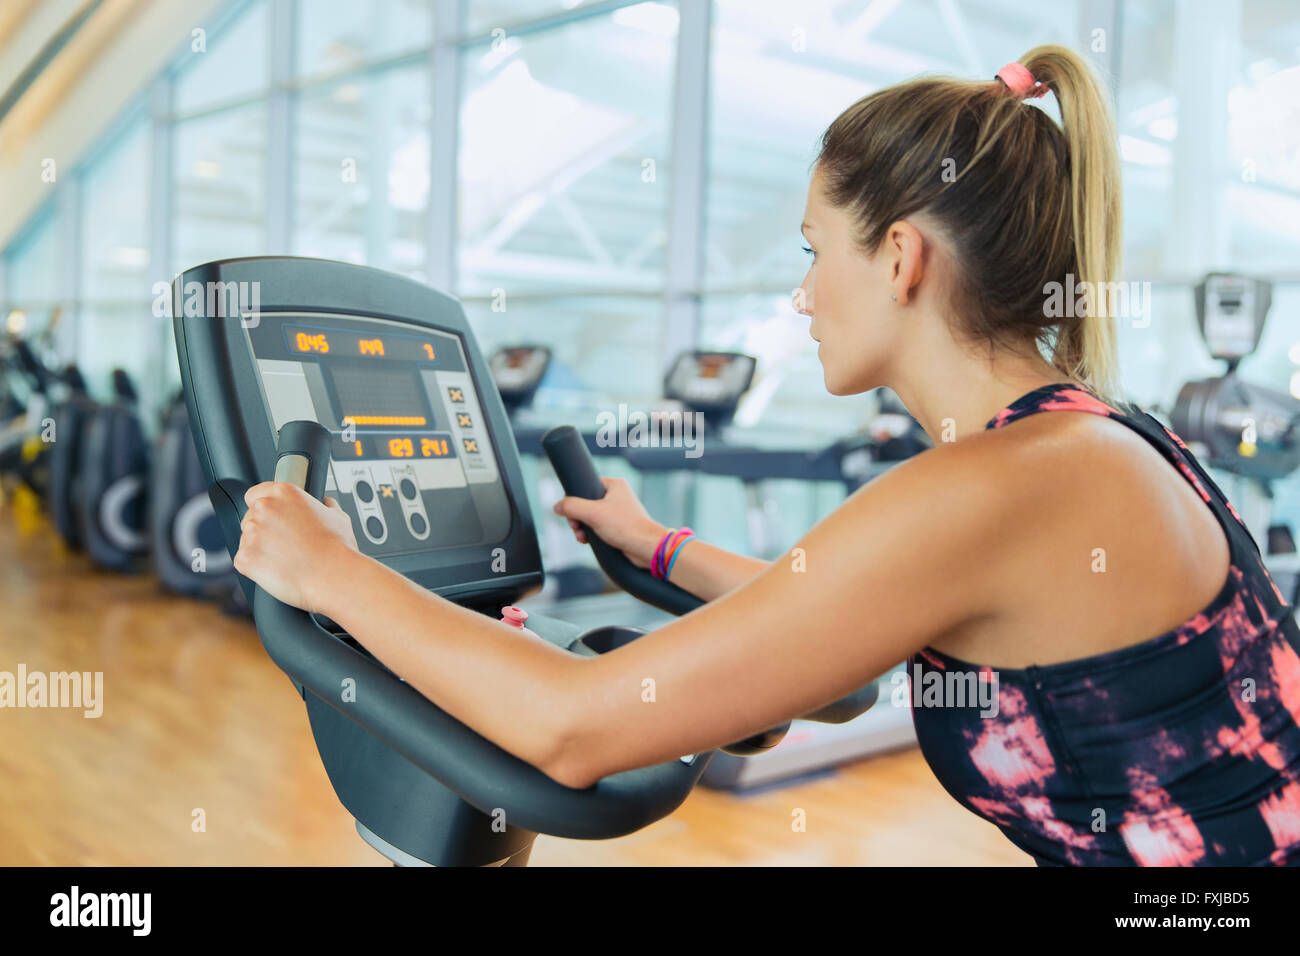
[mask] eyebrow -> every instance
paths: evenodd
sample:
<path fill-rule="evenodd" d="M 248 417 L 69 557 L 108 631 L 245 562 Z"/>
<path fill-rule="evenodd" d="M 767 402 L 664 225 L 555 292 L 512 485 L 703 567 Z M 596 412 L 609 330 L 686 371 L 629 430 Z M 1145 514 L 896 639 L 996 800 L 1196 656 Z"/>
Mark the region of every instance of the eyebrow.
<path fill-rule="evenodd" d="M 815 227 L 811 224 L 806 221 L 801 224 L 800 232 L 803 233 L 811 230 L 815 231 Z"/>

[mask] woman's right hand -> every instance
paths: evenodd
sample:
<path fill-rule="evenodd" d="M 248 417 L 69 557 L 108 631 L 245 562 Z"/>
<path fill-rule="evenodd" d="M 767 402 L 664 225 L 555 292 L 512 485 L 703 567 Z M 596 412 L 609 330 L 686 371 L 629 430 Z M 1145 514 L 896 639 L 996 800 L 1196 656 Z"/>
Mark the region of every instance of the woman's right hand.
<path fill-rule="evenodd" d="M 587 538 L 582 526 L 590 527 L 603 541 L 624 553 L 633 564 L 641 568 L 648 568 L 656 548 L 668 529 L 649 515 L 625 479 L 602 477 L 606 493 L 602 499 L 590 499 L 568 496 L 556 503 L 552 510 L 568 520 L 579 543 L 587 544 Z"/>

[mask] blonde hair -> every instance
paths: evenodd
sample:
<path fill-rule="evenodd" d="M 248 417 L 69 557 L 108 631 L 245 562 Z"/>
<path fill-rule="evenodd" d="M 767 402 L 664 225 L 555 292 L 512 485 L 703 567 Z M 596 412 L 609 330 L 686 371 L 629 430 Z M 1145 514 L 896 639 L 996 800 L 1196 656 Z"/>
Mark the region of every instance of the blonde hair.
<path fill-rule="evenodd" d="M 826 198 L 835 206 L 849 209 L 858 222 L 858 242 L 869 253 L 875 252 L 892 222 L 922 213 L 935 222 L 949 241 L 957 267 L 953 311 L 966 336 L 989 345 L 1034 341 L 1049 348 L 1053 366 L 1103 396 L 1119 398 L 1114 321 L 1102 304 L 1119 271 L 1121 232 L 1120 178 L 1115 129 L 1108 98 L 1086 61 L 1066 47 L 1047 45 L 1032 49 L 1018 61 L 1057 97 L 1062 121 L 1059 127 L 1047 113 L 1024 102 L 1000 80 L 978 81 L 923 77 L 880 90 L 851 105 L 826 129 L 815 165 L 822 171 Z M 1084 297 L 1083 314 L 1047 315 L 1047 292 L 1054 282 L 1068 289 L 1072 275 L 1074 288 L 1098 290 Z"/>

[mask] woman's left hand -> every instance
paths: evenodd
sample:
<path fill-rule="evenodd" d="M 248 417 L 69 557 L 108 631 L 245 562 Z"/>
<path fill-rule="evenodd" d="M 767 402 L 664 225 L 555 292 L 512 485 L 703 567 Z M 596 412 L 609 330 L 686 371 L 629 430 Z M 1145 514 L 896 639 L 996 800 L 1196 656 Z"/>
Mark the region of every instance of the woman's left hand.
<path fill-rule="evenodd" d="M 334 499 L 328 498 L 322 503 L 294 485 L 282 482 L 264 482 L 248 489 L 244 497 L 248 509 L 241 523 L 241 541 L 234 559 L 234 568 L 280 601 L 313 612 L 324 612 L 323 603 L 331 588 L 330 581 L 337 580 L 335 572 L 358 549 L 351 520 Z"/>

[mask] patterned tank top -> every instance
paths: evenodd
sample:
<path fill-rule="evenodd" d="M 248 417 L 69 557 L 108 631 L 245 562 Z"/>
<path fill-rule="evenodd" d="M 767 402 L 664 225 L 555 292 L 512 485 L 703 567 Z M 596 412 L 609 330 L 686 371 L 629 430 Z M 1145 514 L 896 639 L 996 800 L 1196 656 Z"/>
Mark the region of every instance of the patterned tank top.
<path fill-rule="evenodd" d="M 996 430 L 1034 413 L 1062 410 L 1101 414 L 1138 432 L 1183 474 L 1225 529 L 1231 551 L 1226 583 L 1209 606 L 1174 629 L 1136 645 L 1080 659 L 1017 670 L 974 665 L 927 647 L 909 660 L 909 697 L 922 753 L 942 784 L 963 806 L 994 824 L 1042 865 L 1300 865 L 1300 632 L 1289 606 L 1264 567 L 1260 551 L 1236 511 L 1178 436 L 1136 406 L 1111 407 L 1085 387 L 1059 382 L 1031 391 L 997 414 L 985 427 Z"/>

